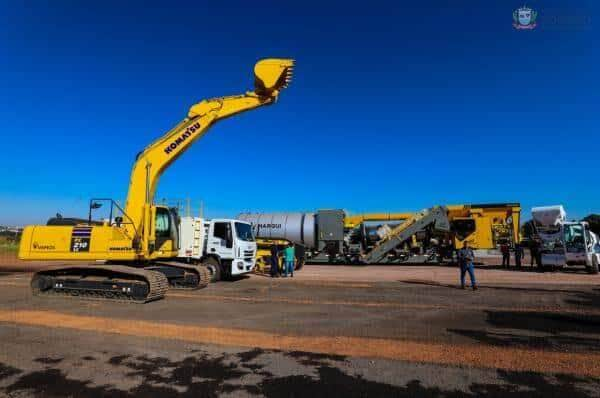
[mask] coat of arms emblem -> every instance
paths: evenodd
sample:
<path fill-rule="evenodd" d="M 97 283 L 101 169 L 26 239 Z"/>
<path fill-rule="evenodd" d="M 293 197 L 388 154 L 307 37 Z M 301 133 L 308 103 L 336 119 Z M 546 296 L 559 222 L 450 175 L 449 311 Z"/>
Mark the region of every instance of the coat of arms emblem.
<path fill-rule="evenodd" d="M 534 29 L 536 26 L 537 12 L 534 10 L 525 6 L 518 9 L 513 12 L 513 27 L 516 29 Z"/>

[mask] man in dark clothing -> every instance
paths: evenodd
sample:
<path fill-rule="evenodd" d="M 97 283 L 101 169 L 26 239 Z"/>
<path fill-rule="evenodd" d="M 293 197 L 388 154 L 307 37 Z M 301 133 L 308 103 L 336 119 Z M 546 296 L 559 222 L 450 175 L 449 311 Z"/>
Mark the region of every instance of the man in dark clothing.
<path fill-rule="evenodd" d="M 541 244 L 539 240 L 535 239 L 531 241 L 530 247 L 531 263 L 532 268 L 535 262 L 539 271 L 542 272 L 543 270 L 541 262 Z"/>
<path fill-rule="evenodd" d="M 466 240 L 463 245 L 463 248 L 458 251 L 458 261 L 460 266 L 461 272 L 460 276 L 461 286 L 462 289 L 465 289 L 465 275 L 468 271 L 473 290 L 477 290 L 476 282 L 473 263 L 474 257 L 473 250 L 469 246 Z"/>
<path fill-rule="evenodd" d="M 500 248 L 502 255 L 502 267 L 505 268 L 509 268 L 510 264 L 510 248 L 509 243 L 505 242 L 501 244 Z"/>
<path fill-rule="evenodd" d="M 278 248 L 276 244 L 275 244 L 271 246 L 271 252 L 270 263 L 271 261 L 270 269 L 270 273 L 271 277 L 279 277 L 279 253 Z"/>
<path fill-rule="evenodd" d="M 535 240 L 531 240 L 530 243 L 530 258 L 531 256 L 530 263 L 530 264 L 532 268 L 537 259 L 537 253 L 538 249 L 537 247 L 537 243 Z"/>
<path fill-rule="evenodd" d="M 523 249 L 521 245 L 519 243 L 515 243 L 515 263 L 517 268 L 521 268 L 521 261 L 524 255 Z"/>

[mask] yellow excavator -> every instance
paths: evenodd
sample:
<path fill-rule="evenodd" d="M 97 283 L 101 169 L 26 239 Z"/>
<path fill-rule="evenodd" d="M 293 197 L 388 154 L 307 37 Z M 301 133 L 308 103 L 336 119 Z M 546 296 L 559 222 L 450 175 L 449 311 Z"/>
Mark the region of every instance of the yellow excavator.
<path fill-rule="evenodd" d="M 145 302 L 162 298 L 170 286 L 182 288 L 197 288 L 207 286 L 210 276 L 205 266 L 180 263 L 173 261 L 178 255 L 178 217 L 174 209 L 154 204 L 154 197 L 161 174 L 217 121 L 243 112 L 274 103 L 281 92 L 291 81 L 294 64 L 292 59 L 265 59 L 255 63 L 255 90 L 240 95 L 221 97 L 204 100 L 191 107 L 186 118 L 138 154 L 133 165 L 125 207 L 110 199 L 91 199 L 88 219 L 62 218 L 50 219 L 47 226 L 28 226 L 24 229 L 19 250 L 19 258 L 23 260 L 60 260 L 105 261 L 91 264 L 61 266 L 37 272 L 32 278 L 31 285 L 34 294 L 66 295 L 138 302 Z M 92 211 L 107 203 L 110 207 L 109 217 L 101 222 L 92 220 Z"/>

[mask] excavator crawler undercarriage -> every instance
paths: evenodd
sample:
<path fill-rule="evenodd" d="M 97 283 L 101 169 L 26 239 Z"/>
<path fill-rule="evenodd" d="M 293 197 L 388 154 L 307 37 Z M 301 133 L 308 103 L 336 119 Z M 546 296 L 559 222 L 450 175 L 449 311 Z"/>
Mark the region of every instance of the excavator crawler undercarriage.
<path fill-rule="evenodd" d="M 75 266 L 61 267 L 40 271 L 34 274 L 31 281 L 32 292 L 36 295 L 73 296 L 87 299 L 124 301 L 138 303 L 145 303 L 163 298 L 169 288 L 180 289 L 198 289 L 205 288 L 210 283 L 210 274 L 206 266 L 200 265 L 189 265 L 172 262 L 162 262 L 143 268 L 137 268 L 130 266 L 109 264 L 111 265 Z"/>
<path fill-rule="evenodd" d="M 171 288 L 180 289 L 200 289 L 206 287 L 210 282 L 210 272 L 206 266 L 202 265 L 196 265 L 186 264 L 170 261 L 161 261 L 152 266 L 145 268 L 147 269 L 164 274 L 167 278 Z"/>
<path fill-rule="evenodd" d="M 55 268 L 35 273 L 31 281 L 31 287 L 34 295 L 75 296 L 88 299 L 125 301 L 139 303 L 145 303 L 163 298 L 169 287 L 168 278 L 160 272 L 127 266 L 111 265 L 78 266 L 72 266 Z"/>

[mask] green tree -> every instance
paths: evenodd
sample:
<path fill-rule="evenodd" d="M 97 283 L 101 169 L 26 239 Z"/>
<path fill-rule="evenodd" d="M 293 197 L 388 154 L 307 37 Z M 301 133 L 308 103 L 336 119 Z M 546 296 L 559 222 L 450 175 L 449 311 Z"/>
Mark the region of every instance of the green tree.
<path fill-rule="evenodd" d="M 591 214 L 587 216 L 582 220 L 588 222 L 590 227 L 590 230 L 596 234 L 600 234 L 600 214 Z"/>

